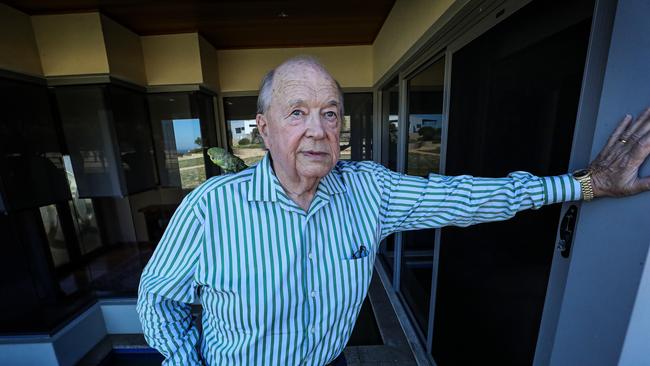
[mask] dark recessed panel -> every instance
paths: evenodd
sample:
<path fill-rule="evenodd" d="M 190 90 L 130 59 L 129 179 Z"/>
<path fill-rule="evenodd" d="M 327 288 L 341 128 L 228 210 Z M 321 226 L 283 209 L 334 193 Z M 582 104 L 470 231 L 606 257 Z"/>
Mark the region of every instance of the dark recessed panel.
<path fill-rule="evenodd" d="M 70 194 L 65 174 L 61 152 L 48 100 L 47 90 L 44 86 L 4 79 L 0 80 L 0 211 L 14 211 L 41 206 L 70 199 Z"/>
<path fill-rule="evenodd" d="M 199 32 L 218 49 L 238 48 L 288 47 L 338 45 L 371 44 L 374 40 L 396 0 L 370 0 L 354 1 L 336 0 L 312 2 L 292 0 L 252 1 L 248 0 L 238 1 L 159 1 L 153 2 L 141 0 L 134 1 L 60 0 L 46 1 L 30 0 L 14 1 L 7 4 L 29 14 L 50 14 L 89 11 L 99 11 L 141 35 Z"/>

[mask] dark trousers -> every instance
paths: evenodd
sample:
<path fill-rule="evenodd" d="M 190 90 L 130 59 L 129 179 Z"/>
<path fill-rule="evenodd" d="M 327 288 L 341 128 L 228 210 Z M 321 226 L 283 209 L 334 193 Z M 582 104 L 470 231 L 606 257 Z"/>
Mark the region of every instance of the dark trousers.
<path fill-rule="evenodd" d="M 345 357 L 343 353 L 342 352 L 339 356 L 330 363 L 325 366 L 347 366 L 347 363 Z"/>

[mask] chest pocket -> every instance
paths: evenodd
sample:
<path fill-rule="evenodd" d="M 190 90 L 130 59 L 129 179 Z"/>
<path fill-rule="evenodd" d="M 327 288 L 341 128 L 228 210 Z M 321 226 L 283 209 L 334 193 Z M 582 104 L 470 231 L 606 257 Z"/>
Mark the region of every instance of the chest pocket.
<path fill-rule="evenodd" d="M 348 258 L 339 260 L 344 271 L 343 277 L 348 279 L 348 284 L 344 293 L 344 301 L 353 311 L 355 318 L 367 293 L 367 291 L 372 273 L 375 256 L 373 253 L 369 253 L 363 257 L 354 259 Z"/>

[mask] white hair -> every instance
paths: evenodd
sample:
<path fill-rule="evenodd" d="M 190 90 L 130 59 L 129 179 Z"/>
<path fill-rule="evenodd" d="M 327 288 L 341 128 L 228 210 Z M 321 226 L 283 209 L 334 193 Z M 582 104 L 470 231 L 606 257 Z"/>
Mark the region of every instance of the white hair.
<path fill-rule="evenodd" d="M 278 66 L 266 73 L 261 82 L 257 102 L 257 113 L 263 114 L 267 111 L 270 105 L 273 94 L 273 80 L 278 69 L 292 65 L 309 66 L 321 71 L 332 79 L 337 88 L 340 99 L 340 115 L 342 119 L 344 111 L 343 104 L 343 92 L 339 83 L 331 75 L 320 61 L 315 57 L 307 55 L 299 55 L 288 59 Z"/>

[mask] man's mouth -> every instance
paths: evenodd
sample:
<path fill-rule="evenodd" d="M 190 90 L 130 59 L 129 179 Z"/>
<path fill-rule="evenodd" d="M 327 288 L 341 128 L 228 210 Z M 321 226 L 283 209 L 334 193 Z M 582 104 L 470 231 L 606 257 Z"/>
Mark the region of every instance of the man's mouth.
<path fill-rule="evenodd" d="M 302 151 L 302 153 L 309 157 L 323 157 L 328 155 L 328 153 L 327 152 L 308 150 Z"/>

